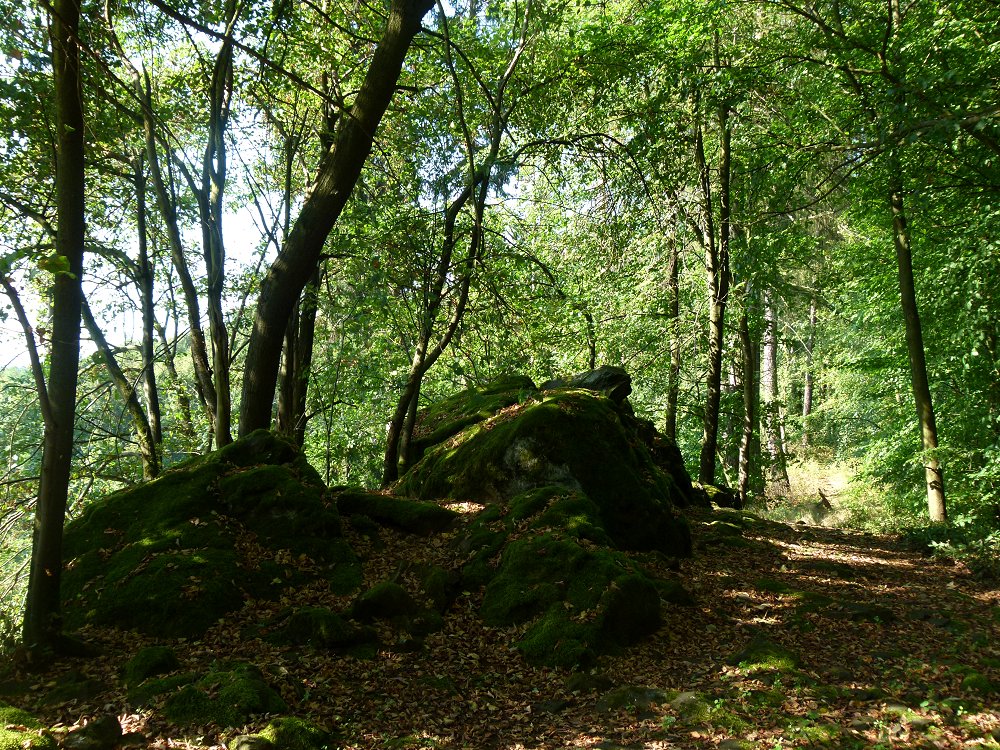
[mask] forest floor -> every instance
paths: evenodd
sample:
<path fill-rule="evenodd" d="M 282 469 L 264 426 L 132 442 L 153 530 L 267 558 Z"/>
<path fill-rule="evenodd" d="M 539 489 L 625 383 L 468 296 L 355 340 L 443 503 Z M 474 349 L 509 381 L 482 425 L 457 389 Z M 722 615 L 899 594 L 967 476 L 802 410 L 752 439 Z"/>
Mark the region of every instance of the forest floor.
<path fill-rule="evenodd" d="M 171 642 L 186 670 L 206 670 L 216 659 L 239 658 L 261 665 L 296 715 L 336 731 L 341 748 L 614 749 L 708 748 L 767 750 L 782 748 L 1000 748 L 1000 592 L 997 585 L 975 580 L 961 565 L 919 555 L 892 538 L 817 526 L 760 521 L 731 511 L 691 514 L 696 554 L 677 565 L 655 554 L 638 557 L 659 575 L 678 579 L 693 596 L 694 606 L 665 605 L 661 630 L 620 656 L 602 656 L 594 673 L 574 677 L 566 670 L 530 667 L 512 647 L 520 630 L 484 627 L 477 613 L 482 594 L 463 591 L 446 616 L 446 628 L 427 637 L 423 650 L 411 654 L 384 649 L 372 660 L 309 649 L 280 647 L 239 635 L 246 620 L 267 618 L 284 603 L 249 602 L 239 616 L 217 626 L 200 642 Z M 155 710 L 129 709 L 119 675 L 124 660 L 150 640 L 117 631 L 95 630 L 84 634 L 105 649 L 104 657 L 65 664 L 19 702 L 49 725 L 74 726 L 100 715 L 118 715 L 125 730 L 143 735 L 136 745 L 160 748 L 217 747 L 256 727 L 179 729 L 166 723 Z M 416 559 L 447 565 L 456 553 L 446 533 L 429 539 L 384 532 L 381 545 L 355 534 L 351 541 L 366 559 L 366 583 L 382 580 Z M 86 699 L 41 706 L 46 689 L 81 674 L 107 687 Z M 296 604 L 344 605 L 320 590 L 297 591 Z"/>

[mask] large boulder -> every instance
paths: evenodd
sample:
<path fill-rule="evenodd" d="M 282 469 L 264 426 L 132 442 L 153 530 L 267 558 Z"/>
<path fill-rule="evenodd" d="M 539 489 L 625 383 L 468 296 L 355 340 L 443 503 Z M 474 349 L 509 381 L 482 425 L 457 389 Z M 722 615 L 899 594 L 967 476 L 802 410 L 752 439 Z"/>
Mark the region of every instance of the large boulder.
<path fill-rule="evenodd" d="M 477 421 L 463 418 L 498 390 L 494 383 L 479 391 L 467 391 L 451 399 L 449 410 L 467 424 L 460 429 L 441 432 L 438 443 L 426 446 L 421 459 L 405 473 L 395 488 L 399 494 L 425 499 L 451 498 L 491 503 L 505 501 L 532 489 L 555 485 L 586 496 L 597 508 L 601 525 L 615 545 L 622 549 L 646 550 L 655 549 L 677 556 L 689 554 L 690 542 L 686 524 L 673 508 L 690 504 L 690 479 L 679 460 L 674 460 L 669 443 L 648 424 L 636 419 L 627 401 L 618 402 L 596 390 L 573 387 L 562 387 L 543 391 L 522 386 L 516 393 L 506 388 L 496 410 L 486 418 L 477 412 Z"/>
<path fill-rule="evenodd" d="M 290 442 L 262 430 L 213 453 L 195 459 L 164 473 L 160 479 L 93 501 L 80 516 L 67 525 L 65 539 L 64 609 L 70 628 L 89 623 L 118 626 L 160 636 L 198 636 L 225 615 L 241 607 L 245 599 L 275 595 L 281 586 L 301 581 L 304 575 L 325 575 L 347 589 L 361 580 L 354 554 L 341 535 L 340 518 L 320 476 Z"/>

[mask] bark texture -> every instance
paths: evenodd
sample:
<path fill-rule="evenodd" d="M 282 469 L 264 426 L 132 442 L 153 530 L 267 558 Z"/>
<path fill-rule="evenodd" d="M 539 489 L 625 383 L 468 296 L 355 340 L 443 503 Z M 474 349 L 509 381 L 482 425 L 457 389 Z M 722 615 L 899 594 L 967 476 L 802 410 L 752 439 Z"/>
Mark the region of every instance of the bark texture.
<path fill-rule="evenodd" d="M 263 281 L 248 347 L 241 402 L 240 435 L 270 426 L 283 340 L 289 318 L 297 301 L 316 268 L 326 239 L 344 208 L 371 150 L 375 132 L 392 98 L 405 56 L 425 14 L 432 6 L 431 0 L 393 0 L 387 24 L 358 95 L 350 111 L 341 118 L 333 145 L 321 161 L 316 178 L 284 245 Z"/>
<path fill-rule="evenodd" d="M 50 23 L 57 153 L 55 180 L 57 219 L 56 253 L 65 259 L 68 272 L 56 273 L 52 287 L 52 340 L 47 391 L 39 396 L 48 400 L 50 419 L 45 424 L 41 475 L 33 531 L 33 541 L 23 631 L 24 644 L 29 653 L 42 653 L 59 649 L 61 634 L 61 613 L 60 590 L 62 562 L 62 536 L 71 470 L 78 371 L 85 225 L 85 198 L 84 117 L 78 36 L 80 21 L 80 8 L 76 0 L 53 0 Z"/>
<path fill-rule="evenodd" d="M 936 421 L 929 385 L 921 324 L 917 305 L 912 264 L 912 251 L 905 209 L 901 180 L 895 179 L 890 191 L 894 243 L 897 257 L 898 275 L 911 375 L 911 381 L 924 452 L 925 483 L 929 517 L 934 522 L 945 522 L 947 517 L 942 468 L 935 454 L 938 444 Z"/>

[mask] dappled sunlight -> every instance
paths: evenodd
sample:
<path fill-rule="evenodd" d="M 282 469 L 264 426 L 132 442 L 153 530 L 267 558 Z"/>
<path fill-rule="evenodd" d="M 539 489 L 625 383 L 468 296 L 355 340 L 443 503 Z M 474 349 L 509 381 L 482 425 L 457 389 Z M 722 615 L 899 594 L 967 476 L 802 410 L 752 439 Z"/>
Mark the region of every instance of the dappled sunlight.
<path fill-rule="evenodd" d="M 443 503 L 443 507 L 464 515 L 473 515 L 480 512 L 486 508 L 486 504 L 470 501 L 462 501 L 458 502 Z"/>

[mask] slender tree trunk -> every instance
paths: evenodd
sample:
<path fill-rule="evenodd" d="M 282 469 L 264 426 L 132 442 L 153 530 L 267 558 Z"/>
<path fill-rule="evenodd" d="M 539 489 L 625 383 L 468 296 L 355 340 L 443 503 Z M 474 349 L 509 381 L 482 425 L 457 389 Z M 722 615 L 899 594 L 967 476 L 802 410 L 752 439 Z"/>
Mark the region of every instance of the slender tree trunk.
<path fill-rule="evenodd" d="M 677 410 L 679 398 L 681 359 L 680 321 L 679 268 L 679 244 L 675 234 L 670 237 L 668 269 L 667 270 L 670 349 L 670 364 L 668 373 L 666 415 L 665 422 L 665 434 L 675 445 L 677 442 Z"/>
<path fill-rule="evenodd" d="M 754 454 L 754 432 L 757 420 L 756 410 L 759 393 L 755 349 L 749 325 L 749 305 L 751 301 L 749 288 L 745 295 L 745 305 L 739 321 L 739 336 L 741 347 L 743 412 L 743 421 L 738 464 L 738 494 L 741 502 L 744 506 L 749 500 Z"/>
<path fill-rule="evenodd" d="M 387 25 L 353 106 L 340 120 L 333 146 L 322 158 L 316 179 L 282 248 L 263 281 L 247 354 L 241 403 L 240 436 L 270 425 L 282 345 L 288 318 L 303 289 L 315 271 L 324 243 L 350 196 L 372 147 L 375 132 L 392 98 L 410 42 L 419 30 L 422 17 L 432 7 L 432 0 L 393 0 Z"/>
<path fill-rule="evenodd" d="M 143 469 L 143 478 L 148 481 L 159 475 L 160 468 L 154 435 L 146 414 L 141 405 L 136 390 L 119 365 L 102 331 L 94 318 L 85 299 L 82 304 L 82 317 L 91 338 L 104 359 L 106 368 L 120 395 L 132 420 Z"/>
<path fill-rule="evenodd" d="M 165 329 L 154 318 L 154 327 L 162 348 L 163 356 L 163 363 L 168 376 L 168 380 L 177 400 L 177 404 L 181 417 L 181 428 L 185 436 L 193 440 L 195 436 L 190 397 L 176 367 L 174 346 L 168 341 Z"/>
<path fill-rule="evenodd" d="M 225 273 L 225 251 L 222 227 L 223 203 L 227 169 L 226 131 L 229 119 L 229 104 L 233 83 L 233 60 L 232 30 L 236 20 L 237 6 L 233 0 L 226 0 L 227 33 L 216 59 L 211 86 L 208 140 L 203 161 L 201 186 L 198 193 L 203 234 L 203 250 L 206 266 L 206 296 L 209 319 L 215 394 L 215 438 L 217 446 L 222 447 L 230 443 L 232 418 L 229 340 L 223 309 Z"/>
<path fill-rule="evenodd" d="M 38 394 L 48 401 L 51 419 L 45 424 L 41 475 L 33 531 L 33 541 L 23 631 L 24 644 L 30 653 L 39 655 L 60 648 L 62 626 L 60 592 L 62 564 L 62 539 L 71 471 L 77 384 L 79 366 L 83 260 L 85 236 L 85 198 L 84 117 L 78 36 L 80 23 L 80 8 L 76 0 L 53 0 L 50 23 L 53 74 L 55 87 L 54 102 L 57 159 L 55 177 L 57 220 L 56 252 L 66 260 L 68 273 L 56 273 L 52 288 L 52 339 L 47 393 Z"/>
<path fill-rule="evenodd" d="M 307 398 L 314 344 L 320 279 L 319 269 L 304 291 L 302 299 L 293 313 L 286 336 L 281 385 L 278 404 L 278 430 L 289 436 L 300 447 L 304 444 L 307 416 Z"/>
<path fill-rule="evenodd" d="M 139 289 L 143 324 L 141 350 L 143 368 L 142 381 L 148 421 L 154 443 L 158 445 L 162 444 L 161 409 L 155 371 L 156 360 L 155 353 L 154 271 L 149 254 L 147 230 L 146 181 L 142 156 L 135 160 L 134 178 L 137 201 L 137 228 L 139 248 L 137 283 Z"/>
<path fill-rule="evenodd" d="M 805 371 L 803 387 L 802 419 L 802 432 L 801 441 L 803 446 L 808 446 L 810 442 L 809 425 L 809 419 L 812 409 L 814 380 L 813 365 L 813 350 L 815 342 L 815 336 L 817 309 L 816 297 L 814 294 L 810 300 L 810 306 L 808 328 L 805 350 Z"/>
<path fill-rule="evenodd" d="M 185 254 L 178 221 L 176 202 L 166 182 L 159 160 L 155 135 L 151 95 L 151 84 L 147 76 L 144 83 L 143 108 L 147 158 L 158 207 L 165 226 L 173 264 L 178 276 L 185 303 L 189 330 L 191 356 L 195 374 L 195 385 L 201 403 L 208 417 L 212 432 L 215 433 L 217 399 L 212 371 L 202 324 L 198 292 L 191 275 Z"/>
<path fill-rule="evenodd" d="M 761 379 L 764 405 L 763 423 L 768 453 L 770 458 L 769 477 L 769 493 L 783 497 L 790 493 L 790 485 L 787 472 L 787 463 L 781 433 L 777 372 L 778 362 L 778 338 L 777 334 L 778 322 L 772 294 L 765 289 L 764 296 L 765 332 Z"/>
<path fill-rule="evenodd" d="M 482 220 L 489 183 L 489 170 L 478 174 L 449 207 L 446 213 L 442 252 L 427 298 L 421 329 L 411 361 L 411 367 L 388 427 L 383 468 L 382 487 L 387 487 L 398 479 L 400 462 L 406 463 L 410 457 L 400 452 L 403 447 L 409 448 L 411 434 L 404 435 L 407 425 L 407 415 L 415 406 L 423 377 L 446 349 L 462 321 L 467 305 L 472 276 L 482 244 Z M 454 272 L 452 265 L 456 240 L 455 233 L 457 219 L 461 210 L 475 194 L 475 220 L 464 271 L 459 274 L 459 296 L 447 326 L 435 346 L 430 346 L 437 318 L 445 298 L 445 286 L 450 274 Z M 408 428 L 412 430 L 415 416 Z"/>
<path fill-rule="evenodd" d="M 724 104 L 719 108 L 718 121 L 721 144 L 719 172 L 719 233 L 717 246 L 712 232 L 712 210 L 711 181 L 704 153 L 703 139 L 699 128 L 696 138 L 696 160 L 701 177 L 703 199 L 705 206 L 708 241 L 706 245 L 706 269 L 709 292 L 709 312 L 708 365 L 706 379 L 706 400 L 703 437 L 700 459 L 699 480 L 702 484 L 713 484 L 715 480 L 716 458 L 718 440 L 725 310 L 728 296 L 729 276 L 731 137 L 728 105 Z"/>
<path fill-rule="evenodd" d="M 894 242 L 897 258 L 898 274 L 913 392 L 923 445 L 926 489 L 928 509 L 931 521 L 944 523 L 947 519 L 946 504 L 943 481 L 943 471 L 936 454 L 938 443 L 935 415 L 928 380 L 921 324 L 917 305 L 913 272 L 910 236 L 905 213 L 901 173 L 898 159 L 894 159 L 890 197 Z"/>

